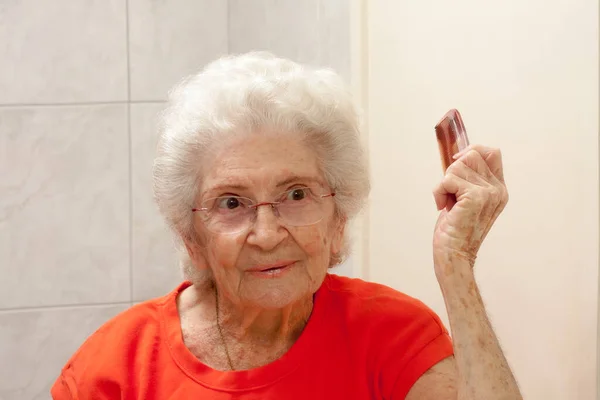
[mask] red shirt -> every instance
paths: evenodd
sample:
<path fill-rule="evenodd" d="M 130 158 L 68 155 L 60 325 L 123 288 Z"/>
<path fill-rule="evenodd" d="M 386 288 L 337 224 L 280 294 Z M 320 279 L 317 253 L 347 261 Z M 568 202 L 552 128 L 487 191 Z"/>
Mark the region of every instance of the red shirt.
<path fill-rule="evenodd" d="M 245 371 L 217 371 L 203 364 L 184 346 L 176 302 L 177 295 L 191 283 L 185 282 L 167 296 L 137 305 L 115 317 L 92 334 L 66 365 L 51 390 L 54 400 L 76 399 L 80 400 L 127 399 L 151 400 L 212 399 L 220 400 L 231 399 L 257 400 L 272 399 L 301 400 L 332 399 L 404 399 L 410 388 L 424 372 L 453 352 L 450 337 L 437 315 L 420 301 L 381 285 L 329 274 L 315 295 L 313 312 L 299 339 L 282 358 L 265 366 Z"/>

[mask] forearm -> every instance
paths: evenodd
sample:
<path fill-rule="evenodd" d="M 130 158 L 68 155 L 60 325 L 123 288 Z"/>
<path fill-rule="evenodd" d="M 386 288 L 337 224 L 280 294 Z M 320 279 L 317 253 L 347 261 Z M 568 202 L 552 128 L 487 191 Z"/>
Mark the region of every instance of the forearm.
<path fill-rule="evenodd" d="M 437 276 L 444 297 L 448 313 L 458 373 L 457 381 L 458 387 L 458 400 L 493 400 L 497 399 L 508 400 L 522 399 L 518 386 L 500 346 L 489 320 L 473 274 L 473 269 L 468 261 L 454 259 L 451 266 L 445 266 L 439 269 L 445 271 L 444 276 Z"/>

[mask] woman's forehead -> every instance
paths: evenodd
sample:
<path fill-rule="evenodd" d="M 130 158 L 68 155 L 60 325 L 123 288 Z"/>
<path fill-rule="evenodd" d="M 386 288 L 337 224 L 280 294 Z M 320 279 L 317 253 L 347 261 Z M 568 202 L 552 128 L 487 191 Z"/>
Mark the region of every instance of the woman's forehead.
<path fill-rule="evenodd" d="M 270 192 L 277 190 L 282 192 L 286 190 L 291 186 L 297 184 L 305 185 L 311 187 L 316 186 L 320 187 L 324 185 L 323 181 L 317 174 L 313 175 L 299 175 L 292 173 L 286 176 L 285 172 L 277 175 L 266 173 L 263 175 L 259 173 L 251 177 L 247 176 L 231 176 L 227 178 L 219 179 L 219 177 L 207 181 L 203 188 L 203 192 L 211 192 L 215 193 L 221 191 L 236 190 L 244 192 L 252 192 L 265 190 Z"/>
<path fill-rule="evenodd" d="M 307 146 L 297 139 L 286 137 L 272 139 L 261 135 L 237 142 L 225 147 L 216 154 L 210 166 L 205 170 L 202 191 L 211 191 L 221 187 L 237 189 L 248 189 L 258 187 L 268 189 L 287 189 L 286 186 L 298 183 L 312 184 L 323 183 L 323 179 L 316 154 Z"/>

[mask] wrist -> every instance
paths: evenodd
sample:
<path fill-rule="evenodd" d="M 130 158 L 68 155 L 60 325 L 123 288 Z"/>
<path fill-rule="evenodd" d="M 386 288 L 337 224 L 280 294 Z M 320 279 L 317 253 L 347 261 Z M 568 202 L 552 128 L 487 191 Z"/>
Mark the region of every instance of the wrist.
<path fill-rule="evenodd" d="M 468 268 L 466 262 L 465 265 L 455 265 L 455 269 L 452 273 L 440 274 L 436 273 L 437 281 L 446 305 L 448 312 L 455 311 L 457 308 L 462 309 L 468 306 L 473 306 L 480 303 L 481 299 L 479 292 L 479 288 L 474 275 L 472 268 Z"/>
<path fill-rule="evenodd" d="M 455 281 L 467 281 L 474 278 L 474 266 L 476 257 L 468 253 L 456 251 L 450 251 L 434 255 L 434 267 L 436 276 L 441 286 L 447 282 L 454 285 L 458 282 Z"/>

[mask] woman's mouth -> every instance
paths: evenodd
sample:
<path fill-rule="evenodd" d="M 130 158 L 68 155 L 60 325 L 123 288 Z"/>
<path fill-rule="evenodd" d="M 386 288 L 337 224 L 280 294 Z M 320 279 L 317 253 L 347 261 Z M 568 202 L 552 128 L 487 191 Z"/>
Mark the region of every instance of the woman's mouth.
<path fill-rule="evenodd" d="M 292 266 L 296 263 L 292 261 L 286 261 L 284 262 L 278 262 L 273 264 L 263 265 L 256 266 L 249 269 L 248 272 L 255 276 L 267 278 L 274 278 L 282 276 L 286 272 L 291 269 Z"/>

